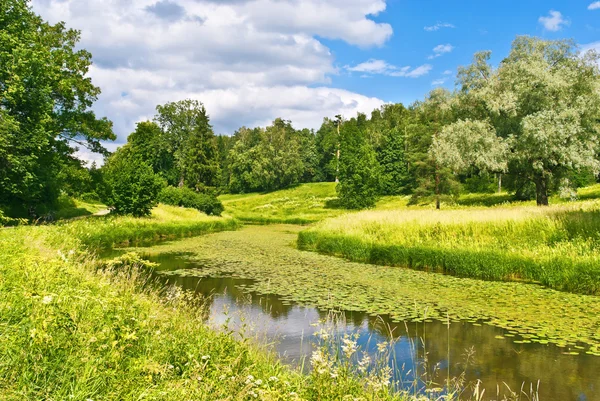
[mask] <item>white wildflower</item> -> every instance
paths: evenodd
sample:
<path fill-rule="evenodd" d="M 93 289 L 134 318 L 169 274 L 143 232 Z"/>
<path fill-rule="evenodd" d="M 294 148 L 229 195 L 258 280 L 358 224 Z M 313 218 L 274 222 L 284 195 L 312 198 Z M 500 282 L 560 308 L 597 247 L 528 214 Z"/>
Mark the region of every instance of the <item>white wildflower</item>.
<path fill-rule="evenodd" d="M 275 376 L 271 376 L 268 380 L 270 381 L 277 382 L 279 379 Z"/>
<path fill-rule="evenodd" d="M 205 361 L 210 359 L 210 356 L 209 355 L 205 355 L 200 358 Z"/>
<path fill-rule="evenodd" d="M 42 302 L 44 304 L 50 304 L 53 300 L 53 296 L 51 295 L 47 295 L 43 297 Z"/>
<path fill-rule="evenodd" d="M 262 385 L 263 381 L 260 379 L 259 379 L 255 381 L 255 385 L 259 386 Z"/>
<path fill-rule="evenodd" d="M 347 336 L 345 336 L 342 340 L 343 344 L 341 348 L 345 355 L 348 360 L 357 350 L 357 345 L 356 341 L 353 340 Z"/>

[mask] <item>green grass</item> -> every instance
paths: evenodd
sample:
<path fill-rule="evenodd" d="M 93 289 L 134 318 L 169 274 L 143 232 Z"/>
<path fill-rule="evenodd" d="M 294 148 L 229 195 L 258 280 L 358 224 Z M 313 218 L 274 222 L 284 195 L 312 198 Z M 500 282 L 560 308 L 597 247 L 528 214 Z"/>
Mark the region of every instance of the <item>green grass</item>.
<path fill-rule="evenodd" d="M 77 238 L 85 246 L 92 249 L 104 249 L 119 245 L 137 244 L 165 239 L 172 239 L 181 237 L 199 235 L 210 232 L 236 229 L 239 225 L 234 219 L 209 216 L 194 209 L 189 209 L 165 205 L 160 205 L 153 209 L 151 216 L 144 218 L 137 218 L 121 216 L 101 216 L 56 224 L 57 229 L 72 237 Z"/>
<path fill-rule="evenodd" d="M 449 273 L 459 276 L 491 280 L 537 282 L 554 289 L 587 294 L 600 295 L 600 204 L 595 201 L 552 206 L 548 208 L 524 207 L 430 211 L 426 210 L 368 211 L 327 220 L 299 234 L 298 243 L 301 248 L 341 256 L 356 261 Z"/>
<path fill-rule="evenodd" d="M 75 199 L 70 199 L 69 202 L 63 202 L 59 210 L 55 213 L 54 218 L 60 220 L 92 215 L 100 211 L 107 209 L 105 205 L 99 202 L 91 202 Z"/>
<path fill-rule="evenodd" d="M 257 193 L 234 195 L 223 195 L 219 197 L 225 208 L 225 212 L 241 221 L 262 224 L 284 223 L 291 224 L 310 224 L 330 217 L 334 217 L 346 212 L 336 207 L 335 203 L 337 196 L 335 189 L 335 183 L 315 183 L 313 184 L 303 184 L 293 188 L 264 194 Z"/>

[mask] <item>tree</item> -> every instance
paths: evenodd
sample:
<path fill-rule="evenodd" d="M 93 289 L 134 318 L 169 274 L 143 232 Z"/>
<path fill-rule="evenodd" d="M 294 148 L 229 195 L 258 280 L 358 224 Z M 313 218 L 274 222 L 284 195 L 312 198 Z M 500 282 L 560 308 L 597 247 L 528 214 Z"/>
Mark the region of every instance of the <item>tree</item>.
<path fill-rule="evenodd" d="M 175 165 L 179 175 L 179 187 L 186 186 L 195 189 L 199 189 L 206 186 L 213 186 L 217 184 L 218 160 L 215 138 L 206 110 L 203 104 L 195 100 L 186 99 L 182 101 L 168 103 L 157 107 L 157 114 L 155 120 L 164 132 L 164 137 L 168 151 L 174 157 Z"/>
<path fill-rule="evenodd" d="M 106 152 L 99 141 L 115 139 L 110 122 L 106 118 L 98 119 L 90 109 L 100 92 L 87 75 L 91 61 L 91 54 L 84 50 L 75 50 L 80 37 L 79 31 L 67 29 L 63 22 L 51 26 L 31 11 L 27 0 L 0 0 L 0 127 L 0 187 L 0 204 L 16 209 L 21 213 L 37 214 L 46 206 L 55 203 L 59 195 L 61 184 L 58 173 L 64 163 L 69 161 L 76 149 L 74 145 L 84 146 L 95 152 Z"/>
<path fill-rule="evenodd" d="M 522 35 L 514 41 L 509 55 L 496 70 L 489 65 L 490 52 L 476 53 L 473 64 L 459 70 L 459 82 L 461 86 L 461 108 L 477 111 L 473 116 L 492 125 L 497 135 L 509 149 L 506 156 L 509 172 L 524 181 L 534 183 L 537 205 L 547 205 L 549 193 L 553 184 L 576 171 L 589 170 L 597 172 L 600 167 L 597 157 L 598 151 L 600 96 L 598 89 L 600 82 L 600 74 L 598 68 L 599 55 L 592 51 L 581 56 L 572 41 L 547 41 Z"/>
<path fill-rule="evenodd" d="M 392 104 L 383 106 L 381 113 L 373 113 L 369 123 L 370 129 L 370 142 L 374 144 L 377 154 L 377 158 L 382 168 L 381 188 L 382 194 L 389 195 L 396 195 L 409 192 L 412 182 L 409 172 L 409 161 L 408 157 L 409 149 L 408 133 L 409 117 L 409 111 L 401 104 Z"/>
<path fill-rule="evenodd" d="M 145 121 L 137 123 L 135 131 L 130 134 L 127 139 L 131 152 L 135 155 L 140 157 L 143 161 L 150 165 L 155 173 L 166 179 L 169 185 L 177 185 L 179 181 L 179 176 L 178 171 L 175 165 L 175 159 L 173 154 L 169 152 L 169 145 L 165 134 L 158 124 L 152 121 Z"/>
<path fill-rule="evenodd" d="M 323 181 L 332 182 L 336 180 L 336 173 L 338 165 L 337 153 L 338 145 L 338 136 L 336 124 L 337 122 L 326 117 L 316 134 L 315 143 L 317 150 L 319 161 L 318 160 L 319 170 L 319 181 Z"/>
<path fill-rule="evenodd" d="M 151 166 L 140 157 L 132 153 L 129 145 L 125 145 L 111 156 L 103 168 L 106 188 L 104 193 L 103 200 L 111 208 L 113 213 L 138 217 L 146 216 L 150 214 L 153 207 L 157 205 L 159 193 L 164 186 L 164 181 L 153 171 Z"/>
<path fill-rule="evenodd" d="M 435 138 L 439 136 L 445 126 L 453 122 L 455 116 L 453 107 L 455 99 L 451 93 L 442 88 L 431 91 L 425 101 L 414 105 L 415 123 L 410 125 L 411 132 L 410 137 L 411 146 L 410 159 L 413 173 L 416 178 L 416 185 L 410 203 L 416 203 L 422 198 L 435 197 L 436 209 L 441 209 L 442 196 L 449 195 L 458 196 L 460 185 L 451 170 L 435 159 L 434 155 L 430 150 Z"/>
<path fill-rule="evenodd" d="M 353 118 L 341 125 L 340 142 L 341 146 L 339 180 L 337 190 L 341 205 L 349 209 L 360 209 L 374 206 L 378 197 L 381 172 L 374 150 L 367 139 L 366 128 L 366 116 L 359 114 L 358 118 Z"/>
<path fill-rule="evenodd" d="M 231 176 L 230 189 L 233 192 L 271 191 L 288 187 L 300 183 L 306 170 L 302 157 L 302 135 L 293 129 L 290 122 L 278 118 L 269 126 L 264 129 L 260 128 L 251 129 L 245 128 L 240 129 L 234 136 L 235 144 L 230 153 L 230 170 Z"/>

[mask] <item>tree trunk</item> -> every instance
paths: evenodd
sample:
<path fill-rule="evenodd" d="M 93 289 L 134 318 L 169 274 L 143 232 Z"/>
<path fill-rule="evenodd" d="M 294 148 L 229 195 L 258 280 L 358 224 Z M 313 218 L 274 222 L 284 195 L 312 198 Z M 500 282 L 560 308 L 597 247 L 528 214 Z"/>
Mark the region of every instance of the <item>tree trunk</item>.
<path fill-rule="evenodd" d="M 436 209 L 439 210 L 441 209 L 440 192 L 440 175 L 436 166 L 435 180 L 435 184 L 436 204 Z"/>
<path fill-rule="evenodd" d="M 184 178 L 183 174 L 180 178 L 179 184 L 178 186 L 179 188 L 183 188 L 184 186 Z"/>
<path fill-rule="evenodd" d="M 338 141 L 337 142 L 337 150 L 336 155 L 337 159 L 336 170 L 336 175 L 335 182 L 339 184 L 339 174 L 340 154 L 341 143 L 340 134 L 340 126 L 341 122 L 339 120 L 337 123 L 337 136 Z"/>
<path fill-rule="evenodd" d="M 547 178 L 542 175 L 535 178 L 535 182 L 536 188 L 536 202 L 538 206 L 548 206 L 548 185 Z"/>
<path fill-rule="evenodd" d="M 502 174 L 500 173 L 498 173 L 498 193 L 500 194 L 502 191 Z"/>

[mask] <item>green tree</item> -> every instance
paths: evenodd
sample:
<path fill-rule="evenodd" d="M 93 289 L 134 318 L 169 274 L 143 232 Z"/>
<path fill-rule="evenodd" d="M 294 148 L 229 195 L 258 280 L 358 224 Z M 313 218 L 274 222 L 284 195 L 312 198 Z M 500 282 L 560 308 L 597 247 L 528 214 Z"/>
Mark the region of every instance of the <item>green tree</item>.
<path fill-rule="evenodd" d="M 167 145 L 168 152 L 173 155 L 176 168 L 179 174 L 179 187 L 186 186 L 195 189 L 199 189 L 216 185 L 218 176 L 218 158 L 214 133 L 210 124 L 209 117 L 203 104 L 195 100 L 186 99 L 182 101 L 168 103 L 157 107 L 157 114 L 155 120 L 164 132 L 164 138 Z"/>
<path fill-rule="evenodd" d="M 549 194 L 553 184 L 576 171 L 598 171 L 600 165 L 597 159 L 598 148 L 600 97 L 600 74 L 598 68 L 599 55 L 592 51 L 582 55 L 571 41 L 548 41 L 522 35 L 514 41 L 509 56 L 495 69 L 489 65 L 490 52 L 476 53 L 473 64 L 458 71 L 461 88 L 461 108 L 478 111 L 472 115 L 492 125 L 497 135 L 509 150 L 506 155 L 509 172 L 517 176 L 519 181 L 529 182 L 535 185 L 537 205 L 547 205 Z"/>
<path fill-rule="evenodd" d="M 130 134 L 127 139 L 131 152 L 150 165 L 155 173 L 166 179 L 169 185 L 178 185 L 179 176 L 178 171 L 175 165 L 175 159 L 173 154 L 169 152 L 169 148 L 168 141 L 165 134 L 158 124 L 152 121 L 146 121 L 137 123 L 135 131 Z"/>
<path fill-rule="evenodd" d="M 98 119 L 90 109 L 100 92 L 87 75 L 91 61 L 91 54 L 84 50 L 75 50 L 81 34 L 76 30 L 66 29 L 64 22 L 51 26 L 34 13 L 26 0 L 0 0 L 0 127 L 0 204 L 32 214 L 36 214 L 43 210 L 43 206 L 56 203 L 62 183 L 58 174 L 63 164 L 68 162 L 76 149 L 74 145 L 85 146 L 95 152 L 106 152 L 99 141 L 115 139 L 110 121 L 103 119 Z"/>
<path fill-rule="evenodd" d="M 113 213 L 138 217 L 146 216 L 150 214 L 153 207 L 157 206 L 159 193 L 164 186 L 164 181 L 155 173 L 150 165 L 132 152 L 129 145 L 125 145 L 107 159 L 107 164 L 103 167 L 105 180 L 105 191 L 103 195 L 103 201 L 111 208 Z"/>
<path fill-rule="evenodd" d="M 409 156 L 412 172 L 415 176 L 415 186 L 411 199 L 411 203 L 417 203 L 423 198 L 434 198 L 437 210 L 441 208 L 442 197 L 449 196 L 455 197 L 459 195 L 460 185 L 451 169 L 443 165 L 436 159 L 430 150 L 435 138 L 439 136 L 445 126 L 453 122 L 455 116 L 453 108 L 455 99 L 451 93 L 444 89 L 436 89 L 429 93 L 424 102 L 416 103 L 413 107 L 415 115 L 415 122 L 409 126 L 410 133 L 408 138 L 411 148 Z"/>
<path fill-rule="evenodd" d="M 373 207 L 378 199 L 381 170 L 376 158 L 375 152 L 367 137 L 366 115 L 359 114 L 358 118 L 353 118 L 341 125 L 340 135 L 341 143 L 339 183 L 337 189 L 341 205 L 349 209 L 359 209 Z"/>

